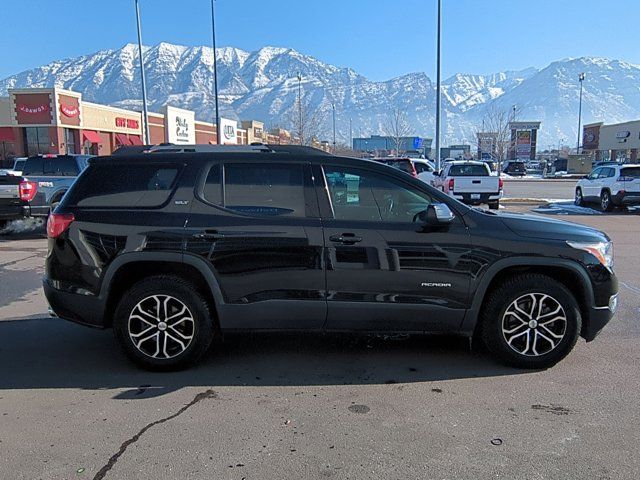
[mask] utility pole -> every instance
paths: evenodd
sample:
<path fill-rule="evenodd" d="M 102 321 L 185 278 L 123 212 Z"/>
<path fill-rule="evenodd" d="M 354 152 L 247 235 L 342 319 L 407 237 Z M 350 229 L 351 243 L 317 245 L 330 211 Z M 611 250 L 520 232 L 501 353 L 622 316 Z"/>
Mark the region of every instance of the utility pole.
<path fill-rule="evenodd" d="M 298 83 L 298 99 L 299 121 L 299 135 L 300 145 L 304 145 L 303 134 L 304 136 L 303 127 L 302 109 L 301 96 L 301 81 L 302 77 L 299 71 L 297 75 Z"/>
<path fill-rule="evenodd" d="M 143 134 L 144 132 L 143 144 L 148 145 L 151 143 L 148 119 L 148 111 L 147 104 L 146 87 L 144 67 L 144 62 L 142 46 L 141 21 L 140 20 L 139 4 L 138 0 L 135 0 L 135 4 L 137 25 L 137 31 L 141 79 L 142 93 L 143 109 Z"/>
<path fill-rule="evenodd" d="M 216 46 L 215 21 L 215 0 L 211 0 L 211 9 L 212 41 L 213 57 L 214 79 L 214 91 L 215 113 L 216 135 L 217 144 L 220 145 L 222 142 L 222 133 L 220 130 L 220 124 L 219 107 L 218 92 L 217 69 Z"/>
<path fill-rule="evenodd" d="M 436 158 L 436 169 L 440 171 L 440 149 L 441 111 L 441 0 L 437 0 L 437 64 L 436 81 L 437 85 L 436 100 L 436 146 L 435 150 Z"/>
<path fill-rule="evenodd" d="M 349 148 L 352 149 L 353 149 L 353 144 L 352 125 L 352 119 L 350 116 L 349 123 Z"/>
<path fill-rule="evenodd" d="M 335 103 L 332 103 L 332 107 L 333 127 L 333 153 L 335 156 L 336 152 L 336 124 L 335 107 Z"/>
<path fill-rule="evenodd" d="M 581 128 L 581 118 L 582 102 L 583 82 L 585 78 L 585 72 L 579 74 L 580 91 L 579 98 L 579 106 L 578 125 L 578 129 L 576 154 L 580 153 Z"/>

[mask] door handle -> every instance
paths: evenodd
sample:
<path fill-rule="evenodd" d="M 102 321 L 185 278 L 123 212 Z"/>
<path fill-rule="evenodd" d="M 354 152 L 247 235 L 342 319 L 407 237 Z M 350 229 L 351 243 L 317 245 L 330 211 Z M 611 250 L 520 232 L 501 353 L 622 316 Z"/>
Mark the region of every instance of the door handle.
<path fill-rule="evenodd" d="M 333 242 L 347 244 L 354 244 L 362 241 L 362 237 L 358 236 L 352 233 L 344 233 L 340 235 L 333 235 L 329 237 L 329 240 Z"/>
<path fill-rule="evenodd" d="M 220 234 L 215 230 L 205 230 L 204 232 L 200 232 L 193 234 L 193 238 L 200 239 L 219 239 L 223 237 L 224 236 Z"/>

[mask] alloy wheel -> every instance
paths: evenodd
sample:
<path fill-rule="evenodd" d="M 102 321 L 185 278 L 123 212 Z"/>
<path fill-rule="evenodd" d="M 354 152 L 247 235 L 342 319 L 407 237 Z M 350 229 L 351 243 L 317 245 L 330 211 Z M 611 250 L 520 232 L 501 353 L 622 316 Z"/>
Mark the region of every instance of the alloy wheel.
<path fill-rule="evenodd" d="M 610 197 L 608 193 L 609 192 L 604 191 L 601 196 L 601 204 L 602 210 L 606 210 L 605 211 L 609 209 L 610 201 Z"/>
<path fill-rule="evenodd" d="M 555 349 L 563 339 L 567 328 L 567 317 L 563 307 L 556 299 L 549 295 L 541 293 L 529 293 L 519 297 L 508 306 L 502 318 L 502 331 L 503 337 L 509 347 L 518 353 L 527 356 L 538 356 L 546 354 Z"/>
<path fill-rule="evenodd" d="M 583 202 L 582 193 L 581 189 L 576 189 L 575 194 L 575 198 L 574 202 L 576 204 L 574 205 L 581 206 Z"/>
<path fill-rule="evenodd" d="M 128 321 L 128 331 L 131 341 L 138 350 L 151 358 L 162 359 L 168 359 L 178 356 L 188 348 L 194 338 L 195 324 L 193 317 L 188 307 L 178 299 L 168 295 L 160 294 L 147 297 L 137 303 L 130 313 Z"/>

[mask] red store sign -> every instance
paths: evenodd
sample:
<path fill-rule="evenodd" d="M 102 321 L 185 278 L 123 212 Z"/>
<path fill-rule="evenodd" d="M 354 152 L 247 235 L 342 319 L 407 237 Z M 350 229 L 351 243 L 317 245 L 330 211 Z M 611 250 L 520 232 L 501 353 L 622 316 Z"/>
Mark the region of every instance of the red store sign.
<path fill-rule="evenodd" d="M 18 110 L 24 113 L 29 114 L 38 114 L 43 113 L 49 111 L 49 105 L 45 104 L 44 104 L 33 106 L 23 104 L 19 104 L 21 105 L 18 105 Z"/>
<path fill-rule="evenodd" d="M 64 105 L 66 104 L 61 104 L 60 109 L 63 114 L 68 117 L 74 117 L 78 116 L 79 112 L 78 107 L 74 106 Z"/>
<path fill-rule="evenodd" d="M 115 123 L 116 127 L 122 128 L 137 129 L 139 128 L 139 124 L 138 120 L 125 118 L 123 117 L 116 117 L 115 119 Z"/>

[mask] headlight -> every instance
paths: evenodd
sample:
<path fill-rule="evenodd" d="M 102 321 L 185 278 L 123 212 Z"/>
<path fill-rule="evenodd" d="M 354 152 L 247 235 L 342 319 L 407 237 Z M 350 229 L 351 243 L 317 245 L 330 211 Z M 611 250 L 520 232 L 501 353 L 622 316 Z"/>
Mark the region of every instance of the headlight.
<path fill-rule="evenodd" d="M 613 242 L 603 242 L 587 243 L 567 241 L 567 244 L 573 248 L 582 250 L 590 253 L 597 258 L 600 263 L 604 266 L 611 268 L 613 267 Z"/>

